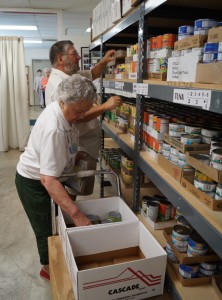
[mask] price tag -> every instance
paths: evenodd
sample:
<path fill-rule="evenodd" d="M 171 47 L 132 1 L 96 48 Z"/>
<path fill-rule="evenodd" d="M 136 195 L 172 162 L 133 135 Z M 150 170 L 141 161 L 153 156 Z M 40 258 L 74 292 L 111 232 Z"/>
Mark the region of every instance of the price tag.
<path fill-rule="evenodd" d="M 133 93 L 134 93 L 147 96 L 148 94 L 148 84 L 138 83 L 133 83 Z"/>
<path fill-rule="evenodd" d="M 211 90 L 196 90 L 178 89 L 174 89 L 173 100 L 174 103 L 176 103 L 193 106 L 201 108 L 205 110 L 209 110 L 210 109 L 211 99 Z"/>
<path fill-rule="evenodd" d="M 115 82 L 115 89 L 122 90 L 124 89 L 124 82 Z"/>
<path fill-rule="evenodd" d="M 105 80 L 103 80 L 103 87 L 105 88 L 109 88 L 109 81 Z"/>

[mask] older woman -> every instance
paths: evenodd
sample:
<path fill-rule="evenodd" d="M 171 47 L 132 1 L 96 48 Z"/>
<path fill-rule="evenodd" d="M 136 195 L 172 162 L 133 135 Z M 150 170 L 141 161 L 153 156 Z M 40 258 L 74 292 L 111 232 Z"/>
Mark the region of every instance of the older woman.
<path fill-rule="evenodd" d="M 25 151 L 21 156 L 17 166 L 16 181 L 17 191 L 35 234 L 42 268 L 40 272 L 40 276 L 49 280 L 48 257 L 47 238 L 52 235 L 50 198 L 52 198 L 61 208 L 71 216 L 75 225 L 78 226 L 89 225 L 90 221 L 86 217 L 73 202 L 61 183 L 58 178 L 63 174 L 71 172 L 76 163 L 76 158 L 78 146 L 78 135 L 75 124 L 83 118 L 85 114 L 91 107 L 96 95 L 96 89 L 91 81 L 76 74 L 63 80 L 58 87 L 56 91 L 56 101 L 52 103 L 42 112 L 33 128 Z"/>

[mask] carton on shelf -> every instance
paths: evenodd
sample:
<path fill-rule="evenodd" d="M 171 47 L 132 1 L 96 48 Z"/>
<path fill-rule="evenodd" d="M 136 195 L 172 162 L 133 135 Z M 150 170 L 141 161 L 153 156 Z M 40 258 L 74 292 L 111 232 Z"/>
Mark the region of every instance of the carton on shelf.
<path fill-rule="evenodd" d="M 212 42 L 217 43 L 221 41 L 222 41 L 222 25 L 221 27 L 213 28 L 210 29 L 208 33 L 208 42 Z"/>
<path fill-rule="evenodd" d="M 121 1 L 119 0 L 114 0 L 112 4 L 112 22 L 114 23 L 118 22 L 121 18 Z"/>
<path fill-rule="evenodd" d="M 195 35 L 188 37 L 176 42 L 175 42 L 174 46 L 174 50 L 182 50 L 194 48 L 199 47 L 203 47 L 205 43 L 206 41 L 207 43 L 207 35 Z"/>
<path fill-rule="evenodd" d="M 131 0 L 122 0 L 122 16 L 125 16 L 126 15 L 133 10 L 133 7 L 131 7 Z"/>
<path fill-rule="evenodd" d="M 213 63 L 201 64 L 203 63 L 198 63 L 197 67 L 196 76 L 196 82 L 205 83 L 218 84 L 222 84 L 222 62 L 211 62 Z"/>
<path fill-rule="evenodd" d="M 81 230 L 77 230 L 68 232 L 68 240 L 66 260 L 71 279 L 76 300 L 96 300 L 100 299 L 107 300 L 116 300 L 122 297 L 136 300 L 149 298 L 158 295 L 163 294 L 164 281 L 166 265 L 166 253 L 141 222 L 138 221 L 127 224 L 120 224 L 115 226 L 97 227 L 88 226 Z"/>

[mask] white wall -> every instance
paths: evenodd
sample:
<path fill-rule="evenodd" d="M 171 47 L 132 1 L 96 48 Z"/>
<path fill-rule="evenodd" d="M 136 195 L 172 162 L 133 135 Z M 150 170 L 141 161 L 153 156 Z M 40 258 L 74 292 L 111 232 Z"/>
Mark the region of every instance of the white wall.
<path fill-rule="evenodd" d="M 33 80 L 32 61 L 34 59 L 49 59 L 49 49 L 39 49 L 29 48 L 25 48 L 25 60 L 26 66 L 29 66 L 29 74 L 30 94 L 30 103 L 32 106 L 34 102 L 33 97 Z M 81 54 L 81 47 L 88 47 L 90 43 L 90 34 L 86 34 L 88 35 L 80 36 L 63 36 L 62 40 L 71 40 L 74 44 L 77 51 Z M 80 64 L 81 66 L 81 61 Z"/>

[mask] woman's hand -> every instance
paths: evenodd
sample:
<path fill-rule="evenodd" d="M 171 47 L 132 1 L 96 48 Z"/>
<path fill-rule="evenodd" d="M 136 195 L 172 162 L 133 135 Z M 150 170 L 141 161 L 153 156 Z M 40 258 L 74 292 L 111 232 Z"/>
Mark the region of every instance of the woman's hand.
<path fill-rule="evenodd" d="M 81 211 L 77 210 L 73 216 L 72 214 L 72 218 L 74 222 L 74 223 L 77 227 L 82 226 L 86 226 L 91 225 L 91 222 L 90 221 Z"/>
<path fill-rule="evenodd" d="M 111 110 L 118 106 L 121 106 L 122 102 L 122 100 L 120 96 L 114 96 L 110 97 L 105 103 L 102 104 L 105 106 L 105 110 Z"/>

